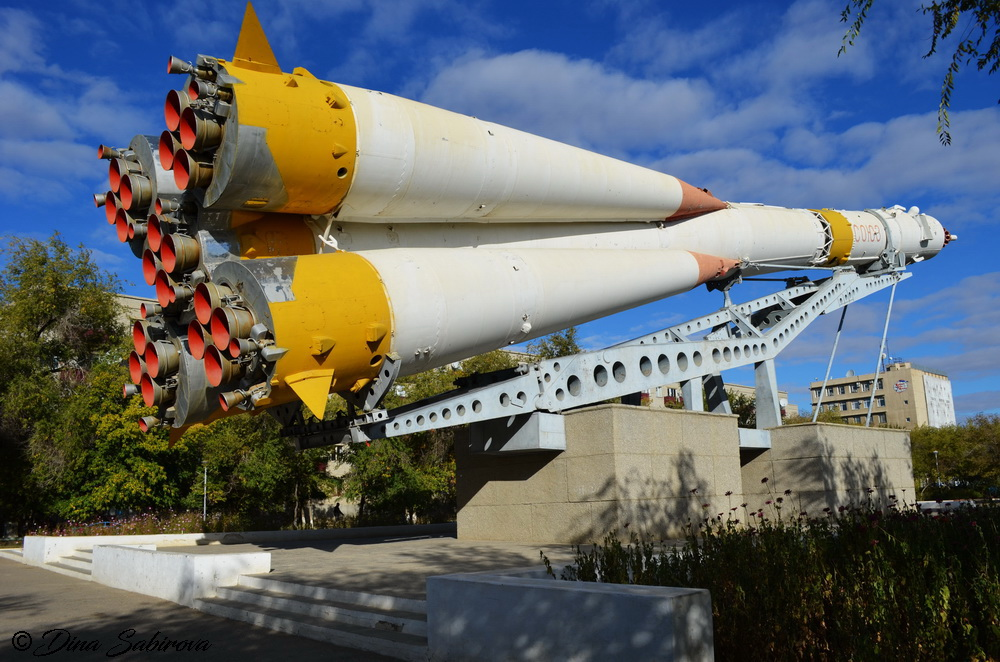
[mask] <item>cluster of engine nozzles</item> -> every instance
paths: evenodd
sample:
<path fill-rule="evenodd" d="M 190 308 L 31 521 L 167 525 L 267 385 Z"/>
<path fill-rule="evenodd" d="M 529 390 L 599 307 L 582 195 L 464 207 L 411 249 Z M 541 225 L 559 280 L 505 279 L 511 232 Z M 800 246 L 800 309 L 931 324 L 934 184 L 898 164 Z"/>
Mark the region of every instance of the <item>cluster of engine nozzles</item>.
<path fill-rule="evenodd" d="M 259 388 L 225 390 L 227 385 L 238 386 L 262 348 L 272 344 L 266 326 L 257 324 L 253 313 L 229 287 L 210 282 L 202 266 L 201 245 L 190 231 L 198 213 L 198 202 L 184 191 L 209 185 L 212 175 L 212 153 L 221 144 L 224 118 L 213 111 L 232 99 L 232 92 L 214 83 L 214 69 L 196 66 L 171 57 L 167 71 L 189 75 L 185 91 L 170 91 L 165 102 L 166 131 L 160 136 L 157 153 L 163 170 L 172 170 L 176 189 L 157 191 L 157 172 L 147 172 L 133 150 L 99 146 L 98 157 L 109 160 L 109 192 L 94 197 L 96 205 L 104 207 L 108 223 L 115 226 L 119 240 L 130 245 L 141 261 L 144 280 L 155 287 L 157 304 L 144 304 L 132 329 L 134 349 L 128 359 L 131 382 L 123 388 L 126 397 L 140 393 L 146 405 L 158 407 L 161 415 L 144 417 L 139 424 L 143 430 L 173 422 L 179 389 L 179 374 L 201 364 L 209 387 L 220 388 L 219 404 L 225 411 L 257 396 Z"/>
<path fill-rule="evenodd" d="M 167 129 L 160 136 L 158 150 L 161 165 L 166 170 L 172 170 L 177 187 L 182 190 L 207 187 L 211 182 L 213 174 L 212 153 L 222 141 L 225 118 L 216 112 L 219 102 L 226 103 L 232 100 L 232 90 L 218 85 L 214 80 L 216 73 L 212 68 L 198 67 L 171 56 L 168 65 L 168 73 L 188 74 L 188 81 L 184 90 L 170 90 L 165 101 L 164 113 Z"/>
<path fill-rule="evenodd" d="M 252 311 L 239 305 L 239 300 L 229 287 L 204 282 L 195 286 L 193 298 L 194 317 L 186 328 L 187 352 L 204 367 L 206 381 L 210 387 L 220 387 L 241 380 L 258 351 L 274 343 L 265 338 L 267 328 L 256 324 Z M 143 308 L 143 318 L 133 323 L 132 334 L 134 348 L 129 357 L 129 371 L 133 384 L 124 386 L 125 397 L 140 393 L 146 405 L 169 409 L 176 396 L 177 374 L 181 367 L 183 349 L 171 339 L 162 315 L 151 315 Z M 219 393 L 219 404 L 225 412 L 252 397 L 257 389 L 235 389 Z M 145 430 L 159 422 L 154 416 L 140 420 L 140 426 Z"/>

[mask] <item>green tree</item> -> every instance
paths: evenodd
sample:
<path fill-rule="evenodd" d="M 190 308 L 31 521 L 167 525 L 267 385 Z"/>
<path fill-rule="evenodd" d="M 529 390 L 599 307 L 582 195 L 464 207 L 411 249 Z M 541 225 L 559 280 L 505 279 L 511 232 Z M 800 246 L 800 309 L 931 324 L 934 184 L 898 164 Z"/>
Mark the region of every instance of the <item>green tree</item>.
<path fill-rule="evenodd" d="M 751 395 L 738 392 L 727 393 L 733 414 L 738 415 L 738 426 L 742 428 L 751 429 L 756 428 L 756 404 L 755 397 Z"/>
<path fill-rule="evenodd" d="M 359 503 L 359 521 L 364 524 L 391 524 L 414 520 L 443 521 L 454 517 L 456 506 L 454 444 L 456 428 L 449 427 L 400 437 L 373 441 L 370 445 L 356 444 L 348 448 L 347 460 L 353 468 L 344 478 L 344 495 Z M 386 399 L 384 406 L 390 409 L 452 390 L 456 380 L 476 374 L 499 371 L 515 367 L 518 361 L 500 349 L 465 360 L 457 365 L 450 365 L 401 378 Z"/>
<path fill-rule="evenodd" d="M 577 341 L 577 328 L 573 326 L 562 331 L 551 334 L 528 344 L 528 351 L 543 359 L 550 359 L 573 355 L 583 351 Z"/>
<path fill-rule="evenodd" d="M 925 496 L 961 497 L 966 496 L 1000 496 L 1000 416 L 979 413 L 963 424 L 937 428 L 922 426 L 911 431 L 911 440 L 914 475 L 918 482 L 926 488 L 943 483 L 946 489 L 927 492 Z"/>
<path fill-rule="evenodd" d="M 121 386 L 127 379 L 127 371 L 121 364 L 121 353 L 112 353 L 102 362 L 94 365 L 83 382 L 69 395 L 53 416 L 38 421 L 29 441 L 35 481 L 46 493 L 48 513 L 63 519 L 82 520 L 98 516 L 152 509 L 159 510 L 178 506 L 189 489 L 197 460 L 183 437 L 171 446 L 166 431 L 159 428 L 143 434 L 135 423 L 139 418 L 152 412 L 137 395 L 127 400 L 122 398 Z"/>
<path fill-rule="evenodd" d="M 280 426 L 272 417 L 260 414 L 231 416 L 206 425 L 194 425 L 181 439 L 204 464 L 208 477 L 207 499 L 210 512 L 222 514 L 226 528 L 265 528 L 304 524 L 308 500 L 325 496 L 323 476 L 316 466 L 330 453 L 324 450 L 298 452 L 280 433 Z M 201 509 L 203 491 L 201 467 L 197 465 L 183 505 L 191 509 Z"/>
<path fill-rule="evenodd" d="M 930 47 L 924 57 L 929 57 L 936 53 L 941 43 L 953 36 L 957 36 L 958 40 L 942 82 L 939 106 L 937 131 L 942 144 L 949 145 L 951 141 L 949 113 L 954 85 L 954 76 L 964 67 L 974 63 L 979 71 L 987 70 L 990 76 L 1000 68 L 1000 3 L 996 0 L 940 0 L 921 7 L 922 12 L 932 17 L 931 40 Z M 858 38 L 875 0 L 849 0 L 841 15 L 841 21 L 851 24 L 844 36 L 840 53 L 844 53 Z"/>
<path fill-rule="evenodd" d="M 817 417 L 817 422 L 822 423 L 847 424 L 834 410 L 825 410 L 820 411 Z M 812 423 L 812 412 L 795 416 L 791 416 L 784 419 L 783 424 L 791 424 Z"/>
<path fill-rule="evenodd" d="M 21 534 L 27 522 L 43 513 L 47 496 L 33 470 L 37 459 L 52 469 L 58 458 L 39 458 L 40 448 L 30 449 L 30 441 L 40 424 L 56 419 L 70 396 L 86 379 L 92 366 L 116 346 L 124 331 L 118 319 L 119 309 L 113 293 L 118 287 L 117 281 L 94 264 L 85 248 L 72 249 L 56 234 L 46 241 L 6 236 L 0 249 L 5 264 L 0 274 L 0 390 L 0 522 L 17 522 Z M 63 459 L 72 466 L 77 460 L 70 457 Z"/>

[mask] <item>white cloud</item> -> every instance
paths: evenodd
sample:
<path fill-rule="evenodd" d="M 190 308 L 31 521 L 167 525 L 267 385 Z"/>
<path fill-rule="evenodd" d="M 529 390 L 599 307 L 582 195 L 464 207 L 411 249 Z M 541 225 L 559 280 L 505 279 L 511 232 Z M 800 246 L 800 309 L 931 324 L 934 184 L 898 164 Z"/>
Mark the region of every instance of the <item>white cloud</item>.
<path fill-rule="evenodd" d="M 41 42 L 37 38 L 37 33 L 41 31 L 41 23 L 35 16 L 24 10 L 5 7 L 0 9 L 0 34 L 4 35 L 0 43 L 0 75 L 13 71 L 38 71 L 44 68 L 45 62 L 41 54 L 39 46 Z"/>
<path fill-rule="evenodd" d="M 609 61 L 626 65 L 637 65 L 647 76 L 662 77 L 700 68 L 703 63 L 712 61 L 732 51 L 745 35 L 753 17 L 748 11 L 741 9 L 717 16 L 694 28 L 676 27 L 670 16 L 636 15 L 623 6 L 623 10 L 628 13 L 619 20 L 627 36 L 608 52 Z"/>
<path fill-rule="evenodd" d="M 642 151 L 652 144 L 681 141 L 705 110 L 715 106 L 713 95 L 703 82 L 683 79 L 658 82 L 636 79 L 589 60 L 574 60 L 562 54 L 530 50 L 495 56 L 475 54 L 438 72 L 421 96 L 423 101 L 573 144 L 611 152 L 632 149 Z"/>
<path fill-rule="evenodd" d="M 836 57 L 843 34 L 843 26 L 839 22 L 839 7 L 820 0 L 804 0 L 791 5 L 777 26 L 770 26 L 766 28 L 773 37 L 761 41 L 758 47 L 723 64 L 719 71 L 720 78 L 738 86 L 757 87 L 764 89 L 794 90 L 799 93 L 829 76 L 847 76 L 854 79 L 867 79 L 874 73 L 874 60 L 865 42 L 857 45 L 841 58 Z"/>
<path fill-rule="evenodd" d="M 972 415 L 982 412 L 997 412 L 1000 408 L 1000 390 L 989 390 L 955 396 L 954 401 L 956 413 L 960 415 Z"/>

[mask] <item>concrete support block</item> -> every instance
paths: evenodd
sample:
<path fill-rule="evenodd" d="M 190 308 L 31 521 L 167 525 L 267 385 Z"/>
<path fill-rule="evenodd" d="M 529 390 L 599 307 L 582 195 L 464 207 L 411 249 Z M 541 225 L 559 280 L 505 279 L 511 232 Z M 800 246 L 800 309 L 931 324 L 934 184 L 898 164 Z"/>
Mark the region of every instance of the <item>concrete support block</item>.
<path fill-rule="evenodd" d="M 811 515 L 821 515 L 825 507 L 834 510 L 840 507 L 872 502 L 878 505 L 887 505 L 893 495 L 900 501 L 913 501 L 914 485 L 908 432 L 901 430 L 817 423 L 785 426 L 771 430 L 772 446 L 742 467 L 744 491 L 753 507 L 791 488 L 795 506 Z"/>
<path fill-rule="evenodd" d="M 616 531 L 626 538 L 631 531 L 658 538 L 683 535 L 686 523 L 728 510 L 730 500 L 724 492 L 740 492 L 739 440 L 734 416 L 676 410 L 656 410 L 616 405 L 601 405 L 565 414 L 566 450 L 560 453 L 511 456 L 488 456 L 474 452 L 475 444 L 458 442 L 455 449 L 458 468 L 459 535 L 462 539 L 507 540 L 526 542 L 590 543 Z M 529 520 L 517 521 L 525 505 L 530 505 Z"/>
<path fill-rule="evenodd" d="M 240 575 L 266 573 L 270 571 L 270 552 L 222 554 L 185 554 L 114 545 L 102 545 L 94 548 L 92 574 L 93 581 L 115 588 L 152 596 L 192 607 L 196 599 L 215 596 L 217 587 L 236 585 Z"/>
<path fill-rule="evenodd" d="M 522 453 L 544 451 L 563 451 L 566 447 L 564 416 L 536 411 L 529 414 L 524 414 L 472 424 L 470 428 L 471 436 L 471 450 L 475 452 L 495 454 L 502 453 Z"/>
<path fill-rule="evenodd" d="M 913 483 L 909 441 L 906 431 L 828 424 L 808 424 L 778 427 L 767 431 L 738 431 L 736 416 L 689 411 L 604 405 L 576 410 L 565 415 L 566 451 L 495 457 L 471 452 L 469 442 L 455 444 L 458 473 L 458 529 L 461 539 L 585 544 L 601 540 L 610 532 L 626 540 L 631 532 L 652 539 L 684 536 L 686 524 L 728 513 L 745 502 L 754 509 L 792 489 L 791 503 L 783 505 L 786 510 L 821 515 L 823 508 L 862 502 L 869 497 L 888 503 L 889 494 L 912 501 Z M 741 460 L 741 440 L 753 436 L 756 443 L 744 447 Z"/>
<path fill-rule="evenodd" d="M 436 661 L 572 660 L 582 662 L 612 660 L 709 661 L 714 659 L 711 599 L 707 590 L 588 583 L 480 573 L 428 577 L 427 586 L 429 658 Z"/>

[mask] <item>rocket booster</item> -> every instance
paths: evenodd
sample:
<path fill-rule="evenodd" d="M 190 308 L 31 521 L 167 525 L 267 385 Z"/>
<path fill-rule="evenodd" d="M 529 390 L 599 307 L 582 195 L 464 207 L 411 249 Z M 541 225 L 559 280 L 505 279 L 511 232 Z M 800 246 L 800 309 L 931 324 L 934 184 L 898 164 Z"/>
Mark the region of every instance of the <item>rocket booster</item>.
<path fill-rule="evenodd" d="M 159 424 L 181 428 L 225 414 L 300 400 L 320 418 L 330 393 L 359 394 L 381 375 L 415 373 L 680 293 L 709 282 L 784 269 L 842 267 L 866 270 L 898 267 L 935 256 L 952 237 L 933 217 L 900 208 L 860 211 L 811 210 L 728 203 L 675 177 L 481 120 L 379 92 L 321 81 L 302 68 L 282 73 L 250 5 L 232 61 L 200 56 L 192 63 L 170 58 L 168 71 L 188 76 L 182 89 L 169 92 L 164 105 L 166 128 L 159 136 L 136 136 L 126 150 L 100 146 L 97 156 L 109 160 L 109 190 L 93 197 L 120 238 L 141 261 L 144 280 L 155 287 L 157 302 L 134 327 L 129 368 L 134 387 L 159 413 L 140 422 L 144 429 Z"/>

